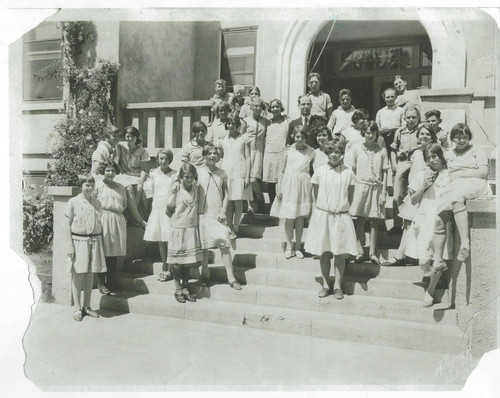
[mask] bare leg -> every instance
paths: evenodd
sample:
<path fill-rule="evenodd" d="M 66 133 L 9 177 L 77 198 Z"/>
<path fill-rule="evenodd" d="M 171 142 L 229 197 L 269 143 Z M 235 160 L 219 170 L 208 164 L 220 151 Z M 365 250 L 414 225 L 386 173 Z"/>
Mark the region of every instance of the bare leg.
<path fill-rule="evenodd" d="M 170 270 L 170 266 L 167 267 L 167 259 L 168 247 L 168 242 L 159 242 L 159 249 L 162 262 L 162 271 L 167 271 L 167 268 Z"/>
<path fill-rule="evenodd" d="M 127 197 L 127 208 L 130 214 L 136 223 L 141 223 L 142 219 L 142 217 L 139 213 L 138 209 L 133 186 L 129 185 L 131 186 L 126 187 Z"/>
<path fill-rule="evenodd" d="M 304 227 L 304 217 L 298 217 L 295 221 L 295 230 L 296 240 L 295 238 L 296 244 L 296 250 L 302 249 L 301 248 L 303 231 Z"/>
<path fill-rule="evenodd" d="M 209 250 L 207 249 L 203 249 L 203 259 L 201 264 L 202 268 L 201 273 L 201 278 L 208 281 L 210 278 L 210 274 L 208 266 L 209 258 Z"/>
<path fill-rule="evenodd" d="M 334 286 L 334 290 L 338 289 L 342 290 L 341 285 L 342 287 L 342 283 L 345 267 L 345 255 L 338 255 L 334 256 L 335 277 Z"/>
<path fill-rule="evenodd" d="M 258 209 L 258 204 L 261 199 L 262 194 L 259 180 L 255 178 L 251 178 L 251 183 L 254 199 L 253 201 L 249 201 L 249 206 L 255 213 Z"/>
<path fill-rule="evenodd" d="M 375 255 L 376 251 L 376 247 L 378 231 L 378 221 L 377 219 L 373 219 L 371 220 L 370 221 L 370 238 L 369 236 L 370 243 L 369 252 L 369 256 Z"/>
<path fill-rule="evenodd" d="M 357 246 L 358 254 L 363 256 L 364 255 L 365 235 L 365 218 L 361 217 L 356 218 L 358 219 L 353 220 L 354 222 L 355 229 L 357 240 Z"/>
<path fill-rule="evenodd" d="M 469 231 L 468 214 L 464 204 L 460 202 L 454 202 L 452 206 L 454 215 L 455 223 L 461 240 L 460 247 L 463 248 L 470 248 L 469 235 Z"/>
<path fill-rule="evenodd" d="M 226 213 L 227 224 L 231 231 L 232 230 L 233 230 L 234 217 L 235 213 L 235 201 L 230 200 L 229 199 L 227 208 Z"/>
<path fill-rule="evenodd" d="M 323 279 L 323 286 L 329 289 L 330 283 L 331 258 L 331 253 L 329 252 L 324 252 L 320 257 L 320 263 L 321 271 Z"/>
<path fill-rule="evenodd" d="M 229 247 L 222 246 L 224 247 L 220 247 L 220 250 L 223 262 L 226 270 L 228 281 L 230 284 L 236 280 L 234 276 L 232 261 L 231 254 Z"/>
<path fill-rule="evenodd" d="M 285 236 L 287 245 L 287 249 L 285 250 L 292 250 L 293 246 L 292 242 L 293 238 L 293 234 L 294 226 L 296 220 L 294 219 L 285 219 L 285 225 L 284 223 L 285 232 Z"/>
<path fill-rule="evenodd" d="M 410 221 L 406 220 L 404 220 L 403 228 L 403 232 L 397 254 L 397 259 L 402 259 L 406 256 L 404 254 L 406 249 L 407 235 L 409 227 L 411 223 Z"/>
<path fill-rule="evenodd" d="M 242 219 L 243 209 L 243 201 L 241 200 L 237 200 L 239 201 L 234 201 L 234 209 L 235 207 L 234 215 L 233 230 L 236 234 L 237 233 Z"/>
<path fill-rule="evenodd" d="M 447 237 L 446 236 L 446 232 L 445 225 L 447 224 L 449 217 L 449 213 L 442 213 L 436 217 L 434 231 L 434 262 L 435 264 L 443 262 L 443 257 L 444 249 Z"/>
<path fill-rule="evenodd" d="M 82 309 L 81 300 L 81 293 L 83 286 L 84 273 L 79 273 L 73 272 L 72 275 L 72 291 L 73 299 L 75 310 L 80 310 Z"/>
<path fill-rule="evenodd" d="M 83 307 L 90 307 L 90 303 L 93 284 L 93 274 L 92 272 L 88 272 L 84 274 L 83 283 Z"/>

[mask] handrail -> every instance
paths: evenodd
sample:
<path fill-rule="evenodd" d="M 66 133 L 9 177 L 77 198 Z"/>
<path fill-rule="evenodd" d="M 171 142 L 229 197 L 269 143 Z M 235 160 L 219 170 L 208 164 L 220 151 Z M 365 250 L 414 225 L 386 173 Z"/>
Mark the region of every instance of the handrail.
<path fill-rule="evenodd" d="M 152 102 L 130 103 L 122 104 L 120 109 L 129 110 L 154 109 L 192 108 L 201 107 L 206 107 L 211 106 L 211 100 L 191 100 L 189 101 L 180 101 L 158 102 Z"/>

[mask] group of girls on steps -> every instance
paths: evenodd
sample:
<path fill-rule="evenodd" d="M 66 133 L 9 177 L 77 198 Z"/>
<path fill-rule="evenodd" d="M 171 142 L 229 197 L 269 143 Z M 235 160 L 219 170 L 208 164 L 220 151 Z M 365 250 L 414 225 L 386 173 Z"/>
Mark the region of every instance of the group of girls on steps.
<path fill-rule="evenodd" d="M 332 294 L 337 299 L 343 299 L 342 281 L 347 260 L 380 262 L 377 252 L 378 225 L 384 220 L 389 172 L 393 172 L 394 197 L 403 229 L 401 243 L 395 257 L 381 264 L 386 266 L 405 265 L 408 257 L 417 259 L 429 283 L 424 296 L 424 306 L 434 305 L 436 283 L 447 268 L 451 243 L 451 219 L 455 224 L 460 238 L 459 261 L 465 261 L 470 254 L 469 228 L 465 200 L 492 197 L 491 188 L 486 180 L 488 172 L 487 158 L 471 144 L 472 134 L 467 124 L 457 123 L 448 135 L 439 125 L 442 117 L 438 110 L 427 111 L 423 122 L 420 116 L 422 106 L 418 93 L 406 89 L 405 79 L 396 75 L 393 88 L 384 90 L 383 97 L 387 105 L 378 112 L 376 121 L 370 121 L 366 111 L 354 107 L 350 89 L 339 90 L 339 108 L 334 110 L 328 95 L 320 90 L 321 76 L 312 73 L 308 78 L 310 105 L 314 110 L 315 126 L 291 124 L 281 101 L 274 98 L 267 106 L 258 87 L 251 87 L 249 99 L 243 98 L 244 87 L 234 87 L 234 93 L 227 93 L 224 81 L 216 81 L 216 93 L 212 99 L 214 119 L 208 128 L 202 121 L 192 124 L 192 139 L 178 153 L 182 164 L 177 172 L 170 167 L 175 157 L 170 149 L 160 149 L 156 155 L 157 167 L 149 171 L 150 156 L 143 146 L 137 128 L 130 126 L 121 131 L 112 126 L 105 130 L 106 140 L 99 143 L 92 157 L 91 175 L 80 176 L 82 193 L 69 201 L 66 210 L 68 221 L 68 271 L 72 273 L 72 289 L 75 306 L 73 317 L 78 321 L 84 316 L 99 317 L 98 313 L 90 308 L 93 273 L 97 273 L 98 289 L 103 294 L 110 294 L 116 287 L 114 275 L 118 256 L 126 255 L 127 223 L 145 228 L 144 241 L 158 242 L 162 265 L 159 281 L 174 281 L 176 300 L 181 303 L 196 301 L 196 296 L 189 289 L 190 270 L 201 265 L 201 287 L 210 283 L 209 250 L 218 248 L 231 288 L 242 290 L 234 275 L 230 242 L 238 237 L 245 201 L 248 217 L 263 210 L 262 188 L 266 188 L 271 203 L 270 216 L 280 217 L 286 244 L 283 255 L 287 258 L 303 259 L 308 253 L 319 259 L 323 285 L 317 296 L 323 298 Z M 365 226 L 369 222 L 369 252 L 365 258 Z M 330 281 L 331 259 L 335 269 L 333 287 Z M 149 213 L 147 198 L 152 196 L 152 207 Z M 309 221 L 307 236 L 303 239 L 306 221 Z"/>

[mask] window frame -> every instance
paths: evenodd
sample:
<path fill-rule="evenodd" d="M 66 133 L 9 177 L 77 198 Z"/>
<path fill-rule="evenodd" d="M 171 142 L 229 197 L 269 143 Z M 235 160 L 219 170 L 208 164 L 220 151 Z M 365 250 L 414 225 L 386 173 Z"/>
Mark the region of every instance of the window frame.
<path fill-rule="evenodd" d="M 254 33 L 254 42 L 253 46 L 254 50 L 253 55 L 253 71 L 252 73 L 253 77 L 251 85 L 243 85 L 245 88 L 245 92 L 247 92 L 251 86 L 255 86 L 256 82 L 257 68 L 257 42 L 258 26 L 248 26 L 244 27 L 229 28 L 221 29 L 220 33 L 219 48 L 219 79 L 224 79 L 228 83 L 227 79 L 222 74 L 222 69 L 224 53 L 224 49 L 221 47 L 224 42 L 224 35 L 234 33 Z M 227 84 L 227 88 L 232 90 L 233 85 Z M 231 77 L 239 74 L 234 74 L 228 73 Z M 245 75 L 249 73 L 247 73 L 240 73 Z"/>
<path fill-rule="evenodd" d="M 30 38 L 30 34 L 40 26 L 40 25 L 23 35 L 22 42 L 23 71 L 22 76 L 22 99 L 23 103 L 37 105 L 35 104 L 55 103 L 59 103 L 63 101 L 64 95 L 64 86 L 62 78 L 55 79 L 58 86 L 60 86 L 60 95 L 56 97 L 38 98 L 26 98 L 25 93 L 26 85 L 33 80 L 27 78 L 27 67 L 32 60 L 29 59 L 27 47 L 32 44 L 39 43 L 59 43 L 59 51 L 51 50 L 37 52 L 38 60 L 61 60 L 61 65 L 62 63 L 63 53 L 61 45 L 63 38 L 62 30 L 59 39 L 54 39 L 34 40 Z M 43 58 L 43 54 L 49 55 L 58 53 L 61 56 L 57 57 L 51 57 Z M 55 21 L 54 25 L 58 23 Z"/>

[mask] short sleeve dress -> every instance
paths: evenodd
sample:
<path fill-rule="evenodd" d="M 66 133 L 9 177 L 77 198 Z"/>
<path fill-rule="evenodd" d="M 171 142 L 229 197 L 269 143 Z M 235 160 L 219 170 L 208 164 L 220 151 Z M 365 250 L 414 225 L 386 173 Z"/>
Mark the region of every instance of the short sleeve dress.
<path fill-rule="evenodd" d="M 223 150 L 223 155 L 222 168 L 226 171 L 228 178 L 228 184 L 229 200 L 252 200 L 253 198 L 252 190 L 250 184 L 246 187 L 244 186 L 244 182 L 246 174 L 245 147 L 249 142 L 249 137 L 245 134 L 234 138 L 230 136 L 225 137 L 220 143 L 220 145 Z"/>
<path fill-rule="evenodd" d="M 246 134 L 250 139 L 250 153 L 251 163 L 250 177 L 253 178 L 262 179 L 263 157 L 268 120 L 263 117 L 261 117 L 258 121 L 250 117 L 243 119 L 247 125 Z"/>
<path fill-rule="evenodd" d="M 102 205 L 102 214 L 101 218 L 103 239 L 104 252 L 105 256 L 122 256 L 126 255 L 127 234 L 126 221 L 123 213 L 127 206 L 127 198 L 125 188 L 120 184 L 113 181 L 107 185 L 103 180 L 96 184 L 96 196 Z"/>
<path fill-rule="evenodd" d="M 411 167 L 408 176 L 408 184 L 411 184 L 415 177 L 427 167 L 426 163 L 423 156 L 423 152 L 421 149 L 417 149 L 410 157 Z M 411 201 L 410 194 L 408 193 L 399 209 L 399 217 L 405 220 L 412 221 L 414 218 L 417 212 L 418 205 L 412 205 Z"/>
<path fill-rule="evenodd" d="M 438 214 L 438 206 L 441 194 L 448 184 L 450 183 L 448 170 L 444 167 L 438 173 L 433 183 L 423 194 L 419 202 L 416 206 L 416 213 L 412 223 L 407 234 L 407 241 L 405 255 L 425 261 L 431 260 L 434 252 L 433 244 L 435 219 Z M 417 173 L 412 181 L 409 185 L 409 190 L 416 191 L 422 188 L 425 180 L 432 171 L 428 166 L 425 169 Z M 453 259 L 453 244 L 449 242 L 453 239 L 452 233 L 447 238 L 446 247 L 444 259 Z"/>
<path fill-rule="evenodd" d="M 199 232 L 198 220 L 199 190 L 197 185 L 193 184 L 191 192 L 186 191 L 179 182 L 172 185 L 167 201 L 167 206 L 175 208 L 175 211 L 171 218 L 171 232 L 168 241 L 169 243 L 167 256 L 169 264 L 179 264 L 191 266 L 198 266 L 198 262 L 202 260 L 203 254 Z"/>
<path fill-rule="evenodd" d="M 447 210 L 452 210 L 452 202 L 465 202 L 466 200 L 483 198 L 492 198 L 492 191 L 490 186 L 486 179 L 466 177 L 468 178 L 458 178 L 448 184 L 441 195 L 439 209 L 440 211 Z M 482 152 L 472 146 L 463 153 L 457 153 L 453 150 L 445 151 L 445 157 L 447 161 L 447 165 L 450 175 L 455 171 L 462 170 L 478 169 L 481 166 L 488 165 L 488 157 Z"/>
<path fill-rule="evenodd" d="M 141 163 L 149 161 L 150 157 L 147 151 L 142 147 L 142 143 L 134 152 L 130 152 L 127 142 L 123 141 L 118 143 L 115 153 L 115 161 L 119 166 L 121 173 L 115 177 L 114 181 L 119 183 L 126 187 L 128 186 L 137 184 L 142 170 Z"/>
<path fill-rule="evenodd" d="M 353 198 L 350 210 L 351 216 L 379 219 L 385 219 L 385 206 L 380 204 L 380 199 L 382 194 L 384 173 L 389 169 L 389 164 L 386 149 L 379 146 L 375 151 L 369 149 L 363 144 L 353 148 L 352 155 L 353 168 L 356 174 L 356 180 Z"/>
<path fill-rule="evenodd" d="M 65 211 L 65 216 L 70 220 L 71 228 L 71 232 L 75 253 L 74 259 L 68 267 L 68 272 L 84 273 L 91 272 L 99 273 L 107 271 L 103 247 L 101 218 L 102 212 L 102 206 L 100 202 L 97 198 L 92 198 L 90 201 L 86 199 L 83 193 L 82 193 L 68 200 Z"/>
<path fill-rule="evenodd" d="M 292 144 L 287 151 L 287 156 L 286 165 L 281 185 L 281 190 L 282 198 L 280 203 L 275 199 L 273 204 L 274 208 L 271 211 L 271 215 L 282 218 L 293 219 L 300 217 L 306 217 L 310 215 L 312 202 L 310 167 L 315 155 L 314 149 L 306 145 L 303 149 L 297 149 L 296 144 Z"/>
<path fill-rule="evenodd" d="M 311 180 L 312 184 L 319 184 L 317 201 L 310 220 L 307 235 L 305 242 L 305 250 L 310 253 L 316 255 L 320 255 L 326 252 L 330 252 L 334 255 L 339 255 L 348 254 L 355 255 L 358 253 L 357 248 L 355 229 L 349 211 L 350 203 L 349 205 L 348 194 L 349 186 L 355 184 L 355 175 L 351 169 L 343 165 L 333 168 L 327 164 L 316 170 Z"/>
<path fill-rule="evenodd" d="M 268 125 L 265 140 L 265 147 L 263 163 L 263 174 L 262 181 L 270 183 L 277 183 L 279 173 L 283 170 L 284 164 L 286 157 L 286 143 L 289 126 L 289 121 L 285 118 L 280 122 L 274 122 L 271 120 Z"/>
<path fill-rule="evenodd" d="M 230 241 L 229 237 L 230 231 L 226 224 L 221 224 L 218 220 L 223 204 L 224 196 L 224 186 L 228 179 L 226 172 L 218 167 L 213 172 L 207 167 L 203 167 L 198 170 L 198 185 L 200 189 L 199 202 L 199 220 L 200 236 L 203 249 L 215 248 L 222 245 L 230 248 Z"/>
<path fill-rule="evenodd" d="M 145 231 L 144 236 L 144 241 L 161 242 L 168 242 L 171 230 L 171 223 L 170 219 L 166 214 L 166 210 L 168 195 L 176 177 L 176 171 L 172 170 L 165 174 L 160 167 L 150 171 L 150 175 L 152 183 L 153 197 L 152 208 Z"/>

